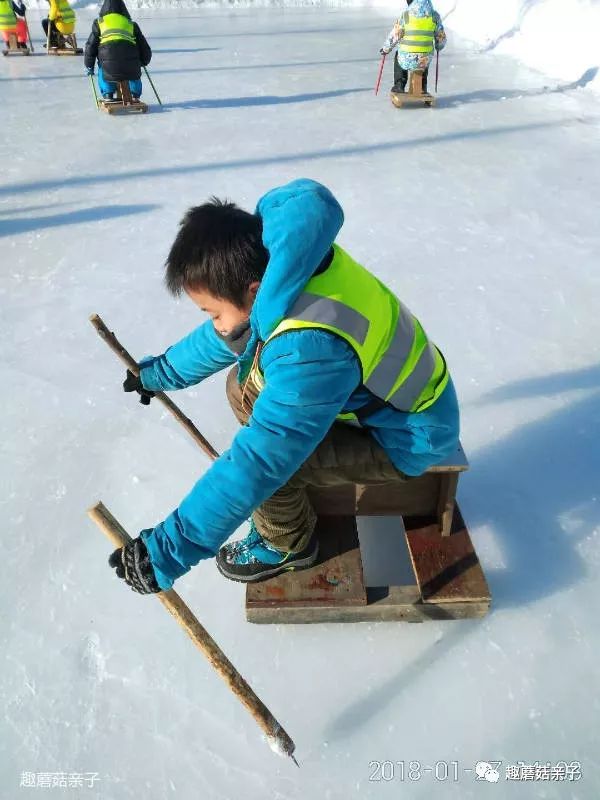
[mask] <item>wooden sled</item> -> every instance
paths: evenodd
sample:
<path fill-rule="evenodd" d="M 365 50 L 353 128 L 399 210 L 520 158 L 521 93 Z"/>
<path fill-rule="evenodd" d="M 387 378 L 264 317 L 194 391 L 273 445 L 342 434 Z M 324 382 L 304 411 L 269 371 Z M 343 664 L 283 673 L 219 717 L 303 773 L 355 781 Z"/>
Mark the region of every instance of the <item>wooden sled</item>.
<path fill-rule="evenodd" d="M 122 81 L 117 83 L 117 92 L 118 98 L 114 100 L 99 99 L 98 106 L 109 114 L 126 113 L 146 113 L 149 107 L 143 102 L 132 97 L 128 81 Z"/>
<path fill-rule="evenodd" d="M 83 49 L 78 47 L 75 34 L 66 34 L 68 35 L 59 34 L 60 38 L 58 46 L 50 46 L 47 51 L 48 55 L 54 55 L 61 56 L 65 55 L 70 56 L 83 54 Z"/>
<path fill-rule="evenodd" d="M 406 105 L 423 105 L 427 107 L 432 107 L 436 103 L 436 98 L 427 92 L 422 92 L 423 71 L 419 70 L 415 70 L 409 72 L 409 77 L 408 92 L 398 93 L 392 91 L 390 94 L 391 100 L 394 106 L 401 108 Z"/>
<path fill-rule="evenodd" d="M 405 483 L 393 487 L 350 484 L 332 489 L 311 491 L 311 499 L 318 514 L 317 532 L 320 545 L 319 562 L 309 569 L 286 573 L 264 581 L 248 584 L 246 590 L 246 618 L 251 623 L 286 623 L 406 621 L 417 622 L 433 619 L 458 619 L 484 616 L 489 611 L 490 595 L 485 577 L 455 499 L 459 474 L 469 466 L 460 447 L 454 458 Z M 355 516 L 399 516 L 403 518 L 406 540 L 415 577 L 414 585 L 365 587 Z"/>
<path fill-rule="evenodd" d="M 6 44 L 6 48 L 2 52 L 3 56 L 14 55 L 22 55 L 26 56 L 30 55 L 30 50 L 28 46 L 23 47 L 19 47 L 18 43 L 18 39 L 16 33 L 8 33 L 8 41 Z"/>

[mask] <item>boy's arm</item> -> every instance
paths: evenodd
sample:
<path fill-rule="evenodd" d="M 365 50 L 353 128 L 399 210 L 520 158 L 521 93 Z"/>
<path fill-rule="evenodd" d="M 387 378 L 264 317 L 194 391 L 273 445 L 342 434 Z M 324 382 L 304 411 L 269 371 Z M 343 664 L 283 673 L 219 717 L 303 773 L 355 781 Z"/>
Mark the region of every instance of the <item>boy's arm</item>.
<path fill-rule="evenodd" d="M 57 4 L 54 0 L 50 0 L 50 8 L 48 16 L 49 21 L 54 21 L 58 16 L 58 8 Z"/>
<path fill-rule="evenodd" d="M 209 320 L 204 323 L 171 347 L 163 355 L 144 358 L 140 363 L 140 377 L 144 388 L 154 391 L 171 391 L 195 385 L 211 375 L 234 363 L 237 358 L 215 331 L 213 323 Z"/>
<path fill-rule="evenodd" d="M 437 51 L 443 50 L 447 42 L 447 39 L 444 27 L 439 13 L 434 11 L 433 16 L 434 21 L 436 24 L 436 28 L 434 33 L 435 43 L 435 47 Z"/>
<path fill-rule="evenodd" d="M 395 22 L 395 23 L 386 40 L 381 50 L 383 52 L 388 53 L 396 46 L 398 42 L 404 35 L 404 28 L 400 19 Z"/>
<path fill-rule="evenodd" d="M 91 31 L 85 46 L 84 57 L 84 66 L 88 69 L 94 70 L 94 68 L 98 53 L 99 41 L 100 35 L 98 21 L 94 20 Z"/>
<path fill-rule="evenodd" d="M 213 464 L 171 515 L 154 529 L 142 533 L 159 584 L 164 590 L 202 559 L 214 556 L 222 544 L 255 509 L 290 479 L 323 439 L 352 392 L 360 382 L 360 369 L 355 354 L 346 342 L 324 331 L 289 332 L 274 339 L 263 352 L 262 364 L 266 384 L 255 403 L 249 423 L 238 431 L 230 448 Z"/>
<path fill-rule="evenodd" d="M 137 23 L 133 22 L 134 34 L 136 40 L 140 62 L 143 68 L 150 63 L 152 56 L 152 51 L 147 41 Z"/>

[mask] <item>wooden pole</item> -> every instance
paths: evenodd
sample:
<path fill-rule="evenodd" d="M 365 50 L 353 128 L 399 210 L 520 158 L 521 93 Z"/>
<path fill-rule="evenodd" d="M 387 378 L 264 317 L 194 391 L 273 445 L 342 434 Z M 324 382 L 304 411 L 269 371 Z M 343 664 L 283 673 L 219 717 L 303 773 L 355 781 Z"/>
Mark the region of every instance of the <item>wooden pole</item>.
<path fill-rule="evenodd" d="M 380 67 L 376 84 L 375 89 L 375 95 L 379 94 L 378 93 L 381 81 L 386 56 L 385 52 L 382 56 Z"/>
<path fill-rule="evenodd" d="M 251 714 L 266 736 L 269 744 L 274 752 L 291 757 L 298 764 L 294 757 L 295 743 L 217 645 L 210 635 L 193 614 L 185 603 L 174 590 L 165 590 L 155 595 L 186 632 L 198 649 L 205 655 L 209 662 Z M 102 503 L 98 503 L 87 511 L 88 515 L 113 544 L 117 549 L 133 541 L 128 533 Z"/>
<path fill-rule="evenodd" d="M 146 67 L 143 67 L 145 73 L 157 99 L 158 103 L 162 106 L 162 102 L 158 94 Z"/>
<path fill-rule="evenodd" d="M 91 83 L 92 88 L 96 106 L 97 110 L 99 109 L 99 101 L 94 81 L 94 77 L 92 72 L 89 76 Z"/>
<path fill-rule="evenodd" d="M 28 22 L 26 17 L 24 14 L 24 20 L 29 41 L 30 47 L 31 52 L 34 53 L 34 48 L 31 37 Z"/>
<path fill-rule="evenodd" d="M 205 438 L 191 421 L 167 395 L 159 391 L 155 396 L 171 413 L 209 457 L 214 460 L 218 458 L 219 454 Z M 134 375 L 139 376 L 139 369 L 138 364 L 129 353 L 121 344 L 113 332 L 109 330 L 99 315 L 94 314 L 90 317 L 90 321 L 100 336 Z"/>

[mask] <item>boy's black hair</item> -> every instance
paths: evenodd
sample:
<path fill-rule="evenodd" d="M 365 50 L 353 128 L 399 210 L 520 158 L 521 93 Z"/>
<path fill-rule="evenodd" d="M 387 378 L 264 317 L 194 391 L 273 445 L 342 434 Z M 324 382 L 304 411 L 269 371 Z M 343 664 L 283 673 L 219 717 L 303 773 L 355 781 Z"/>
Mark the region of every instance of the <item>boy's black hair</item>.
<path fill-rule="evenodd" d="M 262 222 L 260 216 L 243 211 L 233 203 L 213 197 L 206 203 L 189 209 L 181 221 L 179 231 L 167 258 L 165 281 L 167 288 L 176 297 L 187 289 L 203 289 L 220 298 L 228 300 L 239 308 L 244 306 L 247 290 L 251 283 L 262 279 L 270 256 L 262 242 Z"/>

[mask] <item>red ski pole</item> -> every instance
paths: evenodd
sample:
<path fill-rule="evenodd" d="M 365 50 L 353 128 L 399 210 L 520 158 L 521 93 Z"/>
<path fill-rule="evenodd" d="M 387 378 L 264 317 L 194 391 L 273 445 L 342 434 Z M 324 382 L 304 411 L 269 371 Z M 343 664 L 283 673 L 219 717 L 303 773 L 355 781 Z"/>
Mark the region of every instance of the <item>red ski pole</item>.
<path fill-rule="evenodd" d="M 435 91 L 437 95 L 438 88 L 439 68 L 439 49 L 436 54 L 436 65 L 435 86 Z"/>
<path fill-rule="evenodd" d="M 380 85 L 386 56 L 386 52 L 382 56 L 380 68 L 375 89 L 375 93 L 377 96 L 379 89 Z"/>

